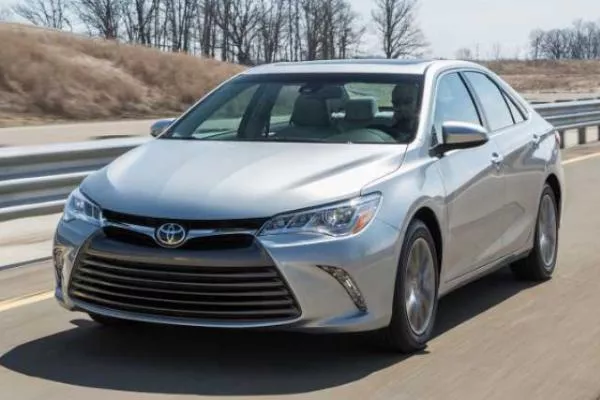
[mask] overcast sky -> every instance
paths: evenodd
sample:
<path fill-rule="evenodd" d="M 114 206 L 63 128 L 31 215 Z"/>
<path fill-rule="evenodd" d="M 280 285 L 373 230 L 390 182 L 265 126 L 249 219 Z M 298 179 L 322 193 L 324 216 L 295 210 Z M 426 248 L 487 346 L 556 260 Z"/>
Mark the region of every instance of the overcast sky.
<path fill-rule="evenodd" d="M 563 27 L 571 24 L 575 19 L 582 18 L 600 22 L 600 0 L 420 0 L 419 21 L 432 50 L 431 56 L 440 57 L 452 57 L 460 47 L 469 47 L 474 51 L 478 43 L 481 57 L 488 57 L 495 42 L 500 43 L 503 57 L 514 57 L 517 50 L 525 52 L 530 31 L 536 28 L 548 29 Z M 370 11 L 374 4 L 374 0 L 351 0 L 355 8 L 364 18 L 370 16 Z M 375 51 L 377 43 L 371 38 L 366 38 L 365 43 L 366 50 Z"/>
<path fill-rule="evenodd" d="M 431 43 L 429 57 L 453 57 L 459 48 L 468 47 L 475 53 L 478 45 L 480 58 L 490 57 L 493 44 L 500 43 L 503 57 L 514 57 L 518 52 L 524 56 L 527 46 L 529 33 L 536 28 L 548 29 L 568 26 L 578 18 L 600 21 L 600 0 L 420 0 L 418 18 L 427 40 Z M 373 36 L 374 32 L 373 27 L 369 22 L 374 0 L 350 0 L 355 8 L 369 28 L 370 34 L 366 35 L 363 48 L 368 55 L 381 54 L 377 41 Z M 14 0 L 0 0 L 0 6 L 7 6 L 14 3 Z"/>

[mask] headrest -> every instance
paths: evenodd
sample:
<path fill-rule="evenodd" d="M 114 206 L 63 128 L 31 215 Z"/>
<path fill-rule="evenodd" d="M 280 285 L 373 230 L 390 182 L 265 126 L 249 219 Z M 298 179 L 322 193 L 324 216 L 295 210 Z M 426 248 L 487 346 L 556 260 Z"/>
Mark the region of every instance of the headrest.
<path fill-rule="evenodd" d="M 317 98 L 310 96 L 305 96 L 301 95 L 296 100 L 291 118 L 292 123 L 297 126 L 326 127 L 330 125 L 330 116 L 327 105 L 324 99 Z"/>
<path fill-rule="evenodd" d="M 393 90 L 392 95 L 392 103 L 400 105 L 410 105 L 414 107 L 418 106 L 420 88 L 418 83 L 414 82 L 404 82 L 396 85 Z"/>
<path fill-rule="evenodd" d="M 371 97 L 364 97 L 355 99 L 347 100 L 345 104 L 345 120 L 350 121 L 362 122 L 363 121 L 369 121 L 373 120 L 378 110 L 377 104 L 375 99 Z"/>

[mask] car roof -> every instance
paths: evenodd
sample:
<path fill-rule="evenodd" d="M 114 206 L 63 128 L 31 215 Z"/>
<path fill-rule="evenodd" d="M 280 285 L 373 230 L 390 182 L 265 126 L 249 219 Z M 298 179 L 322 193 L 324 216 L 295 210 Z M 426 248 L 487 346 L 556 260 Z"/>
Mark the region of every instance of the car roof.
<path fill-rule="evenodd" d="M 480 65 L 469 62 L 450 60 L 435 60 L 413 59 L 400 60 L 394 59 L 344 59 L 342 60 L 326 60 L 291 62 L 281 62 L 263 65 L 251 68 L 244 72 L 245 75 L 311 73 L 380 73 L 384 74 L 389 73 L 400 74 L 423 75 L 431 67 L 435 67 L 432 69 L 443 69 L 453 67 L 481 67 Z"/>

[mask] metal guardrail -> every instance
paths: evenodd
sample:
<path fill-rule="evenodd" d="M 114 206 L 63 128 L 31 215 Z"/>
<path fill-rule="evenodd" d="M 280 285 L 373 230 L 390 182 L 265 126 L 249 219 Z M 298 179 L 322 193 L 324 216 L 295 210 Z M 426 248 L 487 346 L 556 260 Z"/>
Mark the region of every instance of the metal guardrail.
<path fill-rule="evenodd" d="M 88 142 L 57 144 L 42 146 L 10 147 L 0 149 L 0 221 L 37 215 L 42 215 L 61 211 L 68 195 L 88 174 L 105 166 L 118 156 L 150 139 L 144 138 L 134 139 L 114 139 L 97 142 Z"/>
<path fill-rule="evenodd" d="M 561 136 L 561 145 L 563 148 L 565 143 L 564 136 L 566 130 L 574 129 L 578 129 L 578 144 L 586 144 L 586 128 L 597 125 L 598 129 L 596 140 L 600 140 L 600 100 L 588 100 L 586 101 L 576 101 L 570 102 L 550 103 L 534 105 L 534 107 L 538 113 L 557 128 Z"/>
<path fill-rule="evenodd" d="M 12 147 L 0 149 L 0 221 L 31 216 L 48 214 L 61 211 L 68 195 L 89 173 L 105 166 L 118 156 L 151 139 L 149 138 L 136 138 L 134 139 L 113 139 L 96 142 L 84 142 L 42 146 Z M 578 129 L 578 144 L 586 143 L 587 134 L 586 128 L 592 126 L 598 127 L 598 135 L 594 140 L 600 140 L 600 100 L 537 104 L 533 107 L 558 129 L 562 137 L 561 146 L 565 144 L 564 135 L 567 130 Z"/>

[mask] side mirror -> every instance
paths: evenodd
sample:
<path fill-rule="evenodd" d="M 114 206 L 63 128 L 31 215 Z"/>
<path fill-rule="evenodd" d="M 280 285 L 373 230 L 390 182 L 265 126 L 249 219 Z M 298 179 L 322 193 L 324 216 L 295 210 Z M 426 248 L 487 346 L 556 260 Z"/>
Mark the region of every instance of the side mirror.
<path fill-rule="evenodd" d="M 169 119 L 162 119 L 157 121 L 152 124 L 150 128 L 150 132 L 151 136 L 155 137 L 161 134 L 161 133 L 175 120 L 171 118 Z"/>
<path fill-rule="evenodd" d="M 440 144 L 434 149 L 436 153 L 440 155 L 452 150 L 471 148 L 481 146 L 489 141 L 487 129 L 480 125 L 465 122 L 447 121 L 442 126 L 443 143 Z"/>

